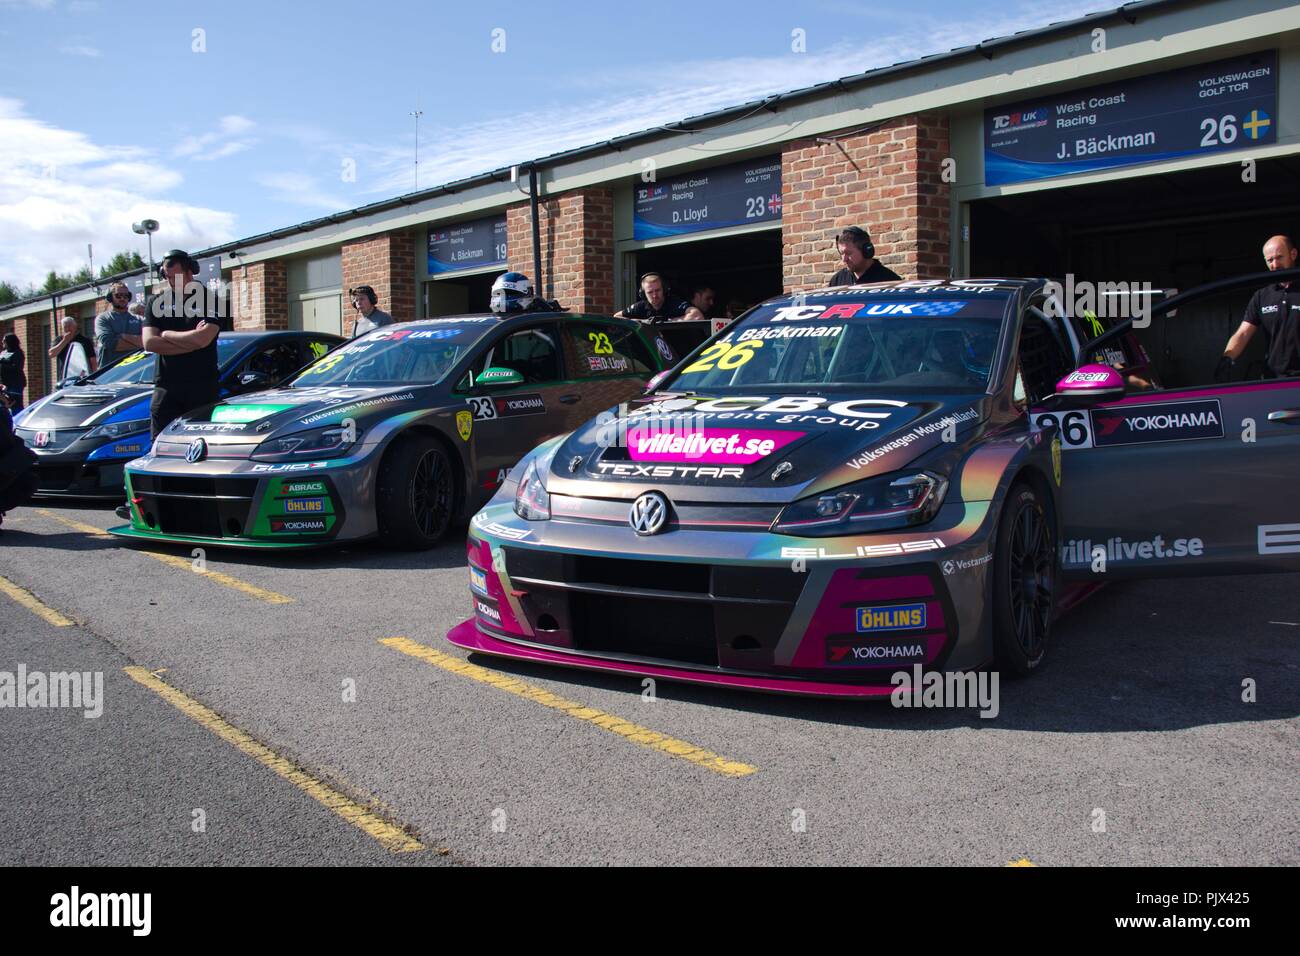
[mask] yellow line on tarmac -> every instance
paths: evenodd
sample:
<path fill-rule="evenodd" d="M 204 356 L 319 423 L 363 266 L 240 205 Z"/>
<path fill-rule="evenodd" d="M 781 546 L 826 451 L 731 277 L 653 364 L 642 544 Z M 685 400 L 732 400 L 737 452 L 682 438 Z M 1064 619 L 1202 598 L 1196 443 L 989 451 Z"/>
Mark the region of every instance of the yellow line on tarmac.
<path fill-rule="evenodd" d="M 728 777 L 743 777 L 756 773 L 758 768 L 746 763 L 729 760 L 707 750 L 596 709 L 565 699 L 540 687 L 468 662 L 403 637 L 380 639 L 381 644 L 448 671 L 494 687 L 589 723 L 643 746 L 695 764 Z"/>
<path fill-rule="evenodd" d="M 191 559 L 139 549 L 132 549 L 142 554 L 168 565 L 202 575 L 218 584 L 237 590 L 254 598 L 270 604 L 286 604 L 295 602 L 293 598 L 257 586 L 221 572 L 205 570 L 201 571 L 196 570 Z M 44 509 L 36 509 L 39 514 L 48 517 L 73 529 L 95 536 L 110 537 L 106 531 L 93 525 L 70 519 Z"/>
<path fill-rule="evenodd" d="M 76 622 L 42 602 L 30 592 L 4 577 L 0 575 L 0 590 L 19 604 L 54 626 L 61 627 L 73 626 Z"/>
<path fill-rule="evenodd" d="M 134 680 L 153 691 L 180 711 L 295 786 L 343 819 L 357 827 L 392 852 L 411 852 L 425 849 L 423 844 L 403 831 L 277 754 L 228 722 L 215 712 L 165 682 L 143 667 L 129 666 L 123 669 Z"/>

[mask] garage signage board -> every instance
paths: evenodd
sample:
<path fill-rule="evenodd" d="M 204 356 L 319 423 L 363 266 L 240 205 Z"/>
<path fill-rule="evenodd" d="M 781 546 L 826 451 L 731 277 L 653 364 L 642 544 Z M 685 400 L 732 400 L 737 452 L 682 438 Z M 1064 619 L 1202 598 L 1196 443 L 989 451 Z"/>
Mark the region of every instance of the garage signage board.
<path fill-rule="evenodd" d="M 984 117 L 985 185 L 1002 185 L 1276 143 L 1278 73 L 1276 51 L 1267 51 L 988 109 Z"/>
<path fill-rule="evenodd" d="M 634 182 L 634 240 L 646 240 L 780 220 L 782 205 L 781 156 L 773 155 L 718 167 L 695 171 L 652 182 L 644 182 L 638 177 Z"/>
<path fill-rule="evenodd" d="M 429 230 L 427 239 L 428 273 L 432 275 L 480 267 L 505 266 L 507 259 L 506 215 L 497 215 Z"/>

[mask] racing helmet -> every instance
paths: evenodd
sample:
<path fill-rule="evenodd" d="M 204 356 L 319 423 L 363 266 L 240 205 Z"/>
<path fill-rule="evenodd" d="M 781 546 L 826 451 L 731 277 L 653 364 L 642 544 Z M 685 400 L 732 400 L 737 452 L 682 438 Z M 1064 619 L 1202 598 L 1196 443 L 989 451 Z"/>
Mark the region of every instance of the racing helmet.
<path fill-rule="evenodd" d="M 530 279 L 522 273 L 511 271 L 498 276 L 491 287 L 490 308 L 492 312 L 501 314 L 526 311 L 533 307 L 535 299 L 534 287 Z"/>

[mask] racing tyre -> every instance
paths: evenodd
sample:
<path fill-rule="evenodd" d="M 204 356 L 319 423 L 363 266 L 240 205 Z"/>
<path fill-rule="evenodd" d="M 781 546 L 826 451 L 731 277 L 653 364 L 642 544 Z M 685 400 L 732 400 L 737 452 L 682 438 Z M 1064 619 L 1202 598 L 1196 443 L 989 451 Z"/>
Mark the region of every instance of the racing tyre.
<path fill-rule="evenodd" d="M 399 440 L 383 461 L 378 478 L 376 504 L 380 538 L 385 545 L 400 550 L 423 550 L 433 547 L 444 534 L 450 522 L 455 507 L 455 482 L 451 457 L 437 439 L 426 435 L 417 435 Z"/>
<path fill-rule="evenodd" d="M 1055 529 L 1050 512 L 1040 494 L 1026 484 L 1016 484 L 1011 490 L 1002 515 L 996 539 L 993 584 L 993 638 L 996 666 L 1014 676 L 1025 676 L 1037 670 L 1043 662 L 1053 616 L 1058 563 Z"/>

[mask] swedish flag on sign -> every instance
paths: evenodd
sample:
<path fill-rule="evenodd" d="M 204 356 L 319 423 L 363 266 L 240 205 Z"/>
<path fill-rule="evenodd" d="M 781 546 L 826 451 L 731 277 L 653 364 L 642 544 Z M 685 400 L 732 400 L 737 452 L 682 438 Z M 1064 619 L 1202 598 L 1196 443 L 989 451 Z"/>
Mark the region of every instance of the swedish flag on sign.
<path fill-rule="evenodd" d="M 1258 140 L 1266 136 L 1272 122 L 1268 114 L 1261 110 L 1253 109 L 1243 122 L 1242 126 L 1251 140 Z"/>

